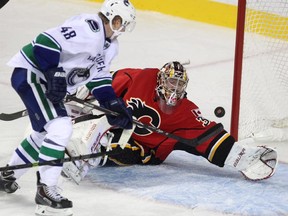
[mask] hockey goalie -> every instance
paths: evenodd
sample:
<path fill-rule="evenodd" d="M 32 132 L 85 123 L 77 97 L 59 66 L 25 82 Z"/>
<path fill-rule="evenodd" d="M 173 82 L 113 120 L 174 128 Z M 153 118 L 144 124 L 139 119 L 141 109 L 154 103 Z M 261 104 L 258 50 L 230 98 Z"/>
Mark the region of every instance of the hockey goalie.
<path fill-rule="evenodd" d="M 169 62 L 160 69 L 155 68 L 135 69 L 131 68 L 119 70 L 114 73 L 112 85 L 118 97 L 122 97 L 132 112 L 133 116 L 136 120 L 176 135 L 185 139 L 204 138 L 200 144 L 195 147 L 190 146 L 182 142 L 151 131 L 144 127 L 137 126 L 130 130 L 124 130 L 108 125 L 107 118 L 113 118 L 113 116 L 102 117 L 97 113 L 99 118 L 86 121 L 74 125 L 74 133 L 67 149 L 68 155 L 73 156 L 84 155 L 99 152 L 109 152 L 109 156 L 87 160 L 64 163 L 63 173 L 78 183 L 82 180 L 90 169 L 98 166 L 115 165 L 130 165 L 134 164 L 149 165 L 159 165 L 164 162 L 170 153 L 175 150 L 181 150 L 193 155 L 204 157 L 212 164 L 221 167 L 231 166 L 244 175 L 245 178 L 252 180 L 262 180 L 271 177 L 274 173 L 277 166 L 277 153 L 275 149 L 265 146 L 250 145 L 255 141 L 251 138 L 235 142 L 234 138 L 224 129 L 213 131 L 213 127 L 218 124 L 203 117 L 197 105 L 187 98 L 186 88 L 189 80 L 185 67 L 178 62 Z M 86 100 L 89 95 L 89 88 L 84 87 L 77 92 L 76 97 Z M 81 111 L 75 111 L 80 107 L 75 103 L 70 113 L 90 113 L 96 110 L 87 110 L 87 107 L 80 106 Z M 212 136 L 205 136 L 212 131 Z"/>

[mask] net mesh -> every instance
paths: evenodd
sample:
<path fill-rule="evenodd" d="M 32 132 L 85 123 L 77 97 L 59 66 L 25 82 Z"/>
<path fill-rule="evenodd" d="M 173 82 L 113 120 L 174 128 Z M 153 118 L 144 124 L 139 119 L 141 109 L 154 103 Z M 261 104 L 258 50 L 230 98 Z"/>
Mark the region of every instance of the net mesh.
<path fill-rule="evenodd" d="M 239 124 L 239 138 L 246 138 L 260 131 L 266 130 L 271 127 L 288 127 L 288 34 L 288 0 L 247 0 L 245 26 L 242 74 L 241 101 Z"/>

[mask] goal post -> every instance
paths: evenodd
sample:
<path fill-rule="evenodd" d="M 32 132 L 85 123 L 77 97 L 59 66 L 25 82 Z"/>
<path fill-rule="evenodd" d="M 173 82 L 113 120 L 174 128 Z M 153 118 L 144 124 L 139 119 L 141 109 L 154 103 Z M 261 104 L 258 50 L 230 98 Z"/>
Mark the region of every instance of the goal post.
<path fill-rule="evenodd" d="M 240 102 L 241 88 L 241 84 L 243 57 L 244 32 L 245 28 L 245 19 L 246 11 L 245 13 L 246 7 L 246 0 L 240 1 L 242 0 L 239 0 L 238 5 L 237 21 L 236 36 L 235 51 L 234 70 L 233 87 L 232 100 L 231 127 L 230 132 L 233 137 L 237 140 L 238 140 L 238 132 L 239 120 Z"/>
<path fill-rule="evenodd" d="M 233 88 L 232 99 L 231 124 L 230 132 L 237 140 L 242 139 L 260 134 L 263 135 L 265 131 L 279 130 L 288 126 L 288 0 L 238 0 L 238 9 L 236 35 Z"/>

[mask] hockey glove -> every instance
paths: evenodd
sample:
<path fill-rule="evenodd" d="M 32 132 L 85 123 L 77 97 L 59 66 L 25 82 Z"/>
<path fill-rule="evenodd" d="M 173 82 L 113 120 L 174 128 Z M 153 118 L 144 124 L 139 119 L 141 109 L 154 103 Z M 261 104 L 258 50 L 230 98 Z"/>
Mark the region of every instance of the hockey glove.
<path fill-rule="evenodd" d="M 278 162 L 278 158 L 276 150 L 268 147 L 262 146 L 253 146 L 254 142 L 252 138 L 247 138 L 249 139 L 244 139 L 235 143 L 230 151 L 230 152 L 226 159 L 225 164 L 233 167 L 240 171 L 247 179 L 254 180 L 261 180 L 266 179 L 272 176 L 276 169 Z"/>
<path fill-rule="evenodd" d="M 67 90 L 66 76 L 65 72 L 62 67 L 58 68 L 55 68 L 51 69 L 44 73 L 45 77 L 46 77 L 47 83 L 46 97 L 53 103 L 60 103 L 64 98 L 66 94 Z"/>
<path fill-rule="evenodd" d="M 101 103 L 100 102 L 100 106 L 101 106 L 112 111 L 119 113 L 119 115 L 117 116 L 107 115 L 108 123 L 114 126 L 117 126 L 121 128 L 127 129 L 131 129 L 132 127 L 133 121 L 132 116 L 132 112 L 130 108 L 127 108 L 124 102 L 121 98 L 117 98 L 115 99 Z"/>

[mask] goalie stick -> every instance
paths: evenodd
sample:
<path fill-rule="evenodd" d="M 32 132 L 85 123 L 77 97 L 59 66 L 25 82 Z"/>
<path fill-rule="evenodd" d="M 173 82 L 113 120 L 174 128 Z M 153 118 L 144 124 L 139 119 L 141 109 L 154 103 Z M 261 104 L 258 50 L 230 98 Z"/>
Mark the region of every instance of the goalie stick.
<path fill-rule="evenodd" d="M 154 132 L 161 134 L 170 138 L 172 138 L 190 146 L 195 147 L 200 144 L 207 140 L 213 136 L 218 133 L 223 129 L 223 125 L 220 123 L 211 128 L 204 133 L 198 137 L 193 139 L 186 139 L 178 136 L 171 133 L 166 132 L 158 128 L 154 127 L 150 125 L 144 124 L 138 121 L 134 120 L 133 119 L 133 123 L 140 127 L 143 127 Z M 67 95 L 66 99 L 79 103 L 102 112 L 109 115 L 118 115 L 118 113 L 112 111 L 104 108 L 82 100 L 77 98 L 70 95 Z M 28 115 L 27 110 L 24 110 L 9 114 L 3 113 L 0 114 L 0 120 L 9 121 L 17 119 L 25 116 Z M 82 122 L 83 121 L 93 118 L 97 118 L 91 114 L 83 116 L 77 118 L 83 118 Z M 81 119 L 77 120 L 75 121 L 81 121 L 79 120 Z"/>
<path fill-rule="evenodd" d="M 192 139 L 188 139 L 181 137 L 178 136 L 172 133 L 167 132 L 153 126 L 146 124 L 145 124 L 134 119 L 133 118 L 133 123 L 138 126 L 144 128 L 145 128 L 151 131 L 176 140 L 180 142 L 189 146 L 195 147 L 202 143 L 206 141 L 223 130 L 223 124 L 219 123 L 209 129 L 201 135 L 197 137 Z M 112 115 L 116 116 L 119 115 L 118 113 L 94 104 L 85 101 L 75 97 L 68 95 L 67 98 L 69 100 L 74 101 L 80 104 L 82 104 L 86 106 L 100 111 L 107 115 Z"/>
<path fill-rule="evenodd" d="M 176 140 L 185 144 L 189 146 L 195 147 L 209 139 L 218 133 L 223 130 L 223 126 L 221 123 L 217 124 L 198 137 L 191 139 L 186 139 L 152 126 L 143 123 L 135 120 L 132 120 L 134 124 L 140 127 L 142 127 L 152 131 Z M 116 155 L 120 153 L 119 151 L 111 151 L 106 152 L 102 152 L 89 154 L 85 155 L 75 156 L 72 157 L 53 160 L 48 161 L 31 163 L 15 165 L 11 166 L 0 167 L 0 171 L 13 170 L 41 166 L 48 165 L 52 166 L 57 164 L 62 163 L 88 159 L 106 156 Z M 77 102 L 86 106 L 100 111 L 107 115 L 114 115 L 116 116 L 120 114 L 104 108 L 71 96 L 67 96 L 69 100 Z M 96 118 L 99 118 L 99 115 L 88 114 L 83 116 L 78 117 L 72 120 L 74 125 L 79 122 L 88 120 Z"/>

